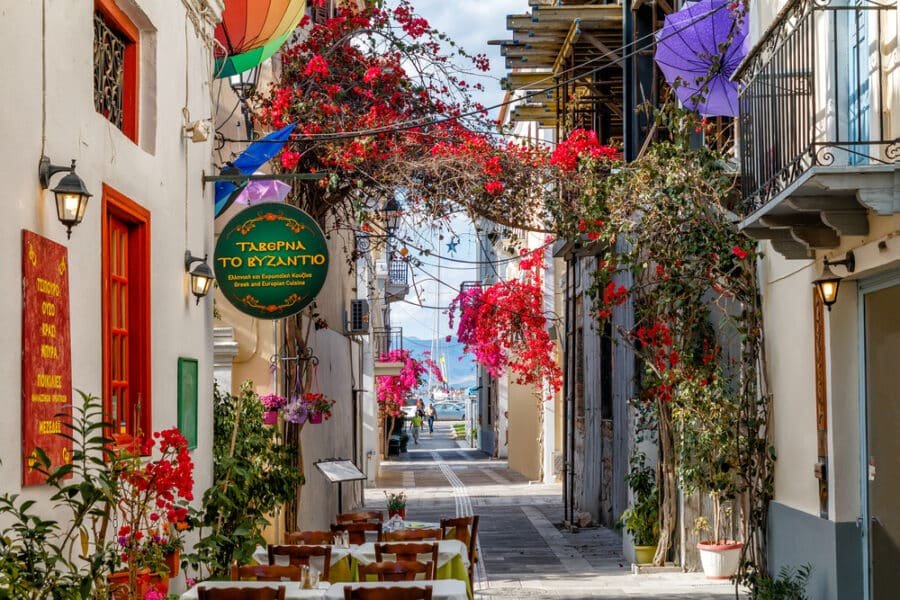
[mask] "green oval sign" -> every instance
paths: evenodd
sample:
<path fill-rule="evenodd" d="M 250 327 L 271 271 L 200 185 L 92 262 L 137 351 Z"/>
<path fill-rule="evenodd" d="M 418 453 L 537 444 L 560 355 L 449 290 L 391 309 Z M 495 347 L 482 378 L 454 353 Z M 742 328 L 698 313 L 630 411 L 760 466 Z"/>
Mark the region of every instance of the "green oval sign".
<path fill-rule="evenodd" d="M 229 222 L 221 233 L 216 245 L 214 259 L 217 283 L 225 297 L 237 308 L 244 313 L 258 318 L 271 319 L 283 318 L 297 313 L 313 301 L 323 286 L 328 272 L 328 251 L 325 238 L 318 224 L 305 212 L 290 205 L 278 203 L 264 203 L 251 206 L 242 211 Z"/>

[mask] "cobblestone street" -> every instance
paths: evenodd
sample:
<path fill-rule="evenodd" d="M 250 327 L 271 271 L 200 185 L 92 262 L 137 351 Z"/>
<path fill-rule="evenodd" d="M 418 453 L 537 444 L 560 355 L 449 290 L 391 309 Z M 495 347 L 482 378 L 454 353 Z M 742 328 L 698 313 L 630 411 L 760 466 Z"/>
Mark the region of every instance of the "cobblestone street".
<path fill-rule="evenodd" d="M 571 533 L 560 528 L 562 510 L 560 485 L 531 484 L 524 477 L 508 469 L 506 462 L 488 459 L 479 451 L 460 447 L 449 435 L 449 425 L 436 422 L 434 436 L 424 434 L 418 445 L 410 444 L 409 452 L 399 461 L 383 463 L 378 487 L 366 489 L 367 507 L 384 508 L 384 491 L 404 491 L 408 494 L 407 519 L 421 521 L 437 521 L 443 517 L 480 514 L 479 542 L 481 559 L 476 566 L 476 598 L 598 598 L 621 599 L 639 598 L 708 600 L 734 598 L 734 588 L 731 584 L 706 580 L 702 574 L 673 572 L 634 575 L 622 556 L 619 534 L 606 528 L 587 528 Z"/>

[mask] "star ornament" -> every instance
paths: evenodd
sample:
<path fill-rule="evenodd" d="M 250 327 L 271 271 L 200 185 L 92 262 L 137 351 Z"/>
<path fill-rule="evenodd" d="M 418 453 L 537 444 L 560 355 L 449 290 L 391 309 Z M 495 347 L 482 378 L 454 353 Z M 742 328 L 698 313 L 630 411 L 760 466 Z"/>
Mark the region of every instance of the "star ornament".
<path fill-rule="evenodd" d="M 447 244 L 447 248 L 448 252 L 453 253 L 455 253 L 460 242 L 458 237 L 454 236 L 452 240 Z"/>

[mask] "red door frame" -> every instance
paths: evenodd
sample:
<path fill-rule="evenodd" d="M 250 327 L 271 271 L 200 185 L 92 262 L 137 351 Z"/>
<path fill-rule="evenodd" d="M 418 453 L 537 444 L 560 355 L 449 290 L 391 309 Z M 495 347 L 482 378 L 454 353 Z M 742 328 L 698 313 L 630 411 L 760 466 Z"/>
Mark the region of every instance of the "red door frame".
<path fill-rule="evenodd" d="M 129 225 L 128 250 L 129 261 L 128 312 L 128 326 L 130 342 L 127 366 L 131 392 L 129 398 L 133 404 L 140 398 L 142 408 L 138 426 L 144 434 L 149 434 L 152 428 L 151 361 L 150 215 L 149 211 L 108 185 L 103 184 L 102 192 L 101 239 L 101 264 L 102 292 L 101 297 L 103 402 L 105 415 L 111 414 L 111 392 L 110 379 L 111 373 L 110 334 L 110 295 L 109 249 L 110 239 L 109 216 L 113 217 Z"/>

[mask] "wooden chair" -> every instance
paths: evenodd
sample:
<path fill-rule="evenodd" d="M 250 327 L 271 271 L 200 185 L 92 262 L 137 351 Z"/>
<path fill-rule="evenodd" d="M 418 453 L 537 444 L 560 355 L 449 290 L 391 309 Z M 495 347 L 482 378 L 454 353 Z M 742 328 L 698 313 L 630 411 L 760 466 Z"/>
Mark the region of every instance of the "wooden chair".
<path fill-rule="evenodd" d="M 336 516 L 335 520 L 337 524 L 346 523 L 358 523 L 375 522 L 382 523 L 384 520 L 384 513 L 381 511 L 362 511 L 364 512 L 343 513 Z"/>
<path fill-rule="evenodd" d="M 268 555 L 269 565 L 276 565 L 275 556 L 288 556 L 290 566 L 309 565 L 311 557 L 323 557 L 323 567 L 321 573 L 321 579 L 325 580 L 329 580 L 332 547 L 328 546 L 280 545 L 268 545 Z"/>
<path fill-rule="evenodd" d="M 443 531 L 437 527 L 433 529 L 407 529 L 383 532 L 384 541 L 389 542 L 412 541 L 439 541 L 443 539 Z"/>
<path fill-rule="evenodd" d="M 366 543 L 366 536 L 367 532 L 375 532 L 377 537 L 378 542 L 382 541 L 382 524 L 379 522 L 372 522 L 368 523 L 341 523 L 332 525 L 331 530 L 333 534 L 341 532 L 347 532 L 349 537 L 350 544 L 362 544 Z"/>
<path fill-rule="evenodd" d="M 290 565 L 286 566 L 276 565 L 252 565 L 238 566 L 237 562 L 233 562 L 231 568 L 231 581 L 301 581 L 301 567 Z"/>
<path fill-rule="evenodd" d="M 281 586 L 271 588 L 267 587 L 259 588 L 243 588 L 239 587 L 229 588 L 206 588 L 201 585 L 198 589 L 198 600 L 285 600 L 286 588 Z"/>
<path fill-rule="evenodd" d="M 441 518 L 440 523 L 444 539 L 457 539 L 466 545 L 468 551 L 469 567 L 469 574 L 470 580 L 473 580 L 474 566 L 478 559 L 476 550 L 477 544 L 477 536 L 479 521 L 479 516 L 474 515 L 469 517 L 447 518 Z"/>
<path fill-rule="evenodd" d="M 414 581 L 420 574 L 424 580 L 434 580 L 435 563 L 431 561 L 421 562 L 416 560 L 408 561 L 381 561 L 359 566 L 360 580 L 366 581 L 369 575 L 374 575 L 379 582 Z"/>
<path fill-rule="evenodd" d="M 333 544 L 333 533 L 330 531 L 297 531 L 285 534 L 285 544 L 290 545 L 317 545 L 315 544 L 329 545 Z"/>
<path fill-rule="evenodd" d="M 430 543 L 379 543 L 375 544 L 375 558 L 377 563 L 384 559 L 384 554 L 395 556 L 397 561 L 417 561 L 421 555 L 429 555 L 432 561 L 437 565 L 439 545 L 435 542 Z"/>
<path fill-rule="evenodd" d="M 414 587 L 387 587 L 369 588 L 359 587 L 355 588 L 349 585 L 344 587 L 344 600 L 432 600 L 432 586 Z"/>

